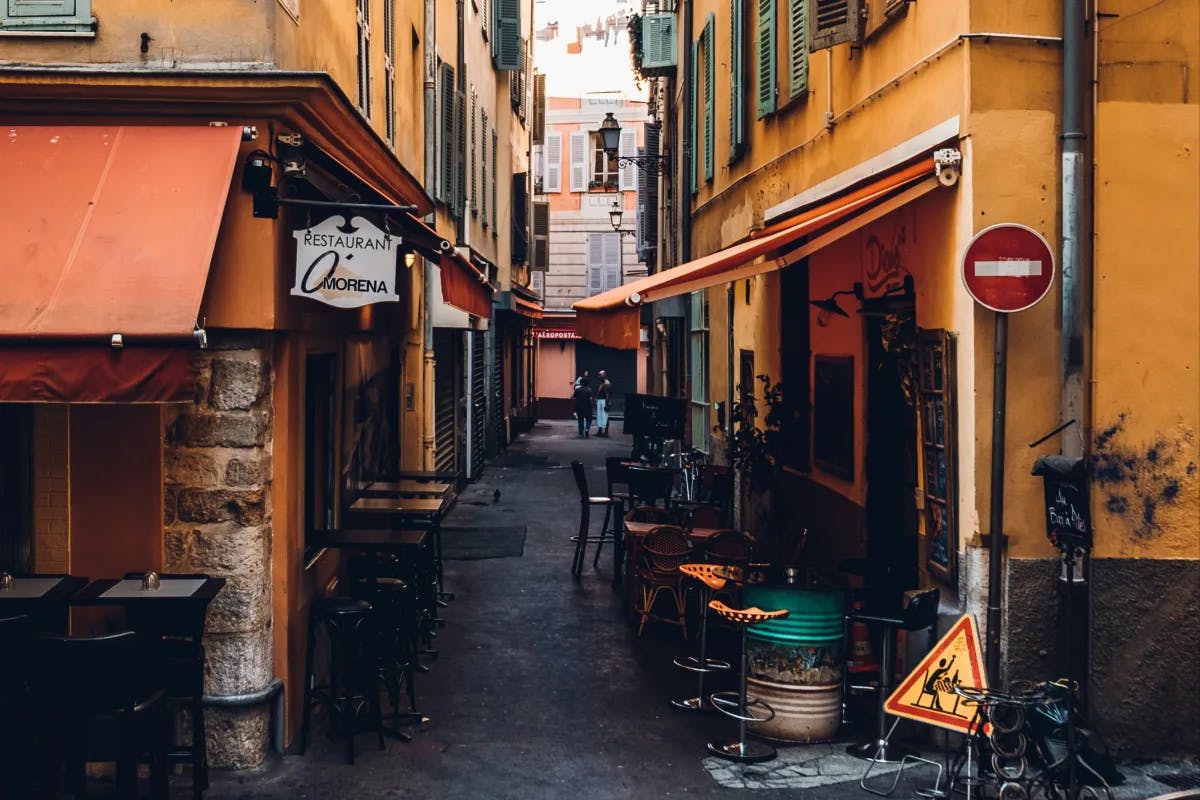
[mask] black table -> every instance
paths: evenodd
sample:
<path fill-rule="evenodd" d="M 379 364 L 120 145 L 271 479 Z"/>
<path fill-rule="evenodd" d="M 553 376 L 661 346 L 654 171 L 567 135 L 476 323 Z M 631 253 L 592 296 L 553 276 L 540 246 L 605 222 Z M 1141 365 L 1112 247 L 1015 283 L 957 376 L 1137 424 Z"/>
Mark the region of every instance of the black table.
<path fill-rule="evenodd" d="M 440 528 L 441 520 L 453 504 L 453 497 L 449 495 L 438 497 L 406 497 L 391 495 L 386 497 L 361 497 L 349 505 L 345 515 L 352 528 L 372 529 L 381 525 L 396 529 L 427 528 L 432 534 L 439 603 L 453 598 L 453 593 L 444 591 Z"/>
<path fill-rule="evenodd" d="M 13 590 L 0 590 L 0 617 L 23 615 L 29 616 L 34 630 L 58 633 L 66 633 L 68 620 L 68 607 L 73 595 L 87 585 L 88 578 L 55 574 L 13 576 Z M 55 581 L 43 589 L 36 582 Z"/>

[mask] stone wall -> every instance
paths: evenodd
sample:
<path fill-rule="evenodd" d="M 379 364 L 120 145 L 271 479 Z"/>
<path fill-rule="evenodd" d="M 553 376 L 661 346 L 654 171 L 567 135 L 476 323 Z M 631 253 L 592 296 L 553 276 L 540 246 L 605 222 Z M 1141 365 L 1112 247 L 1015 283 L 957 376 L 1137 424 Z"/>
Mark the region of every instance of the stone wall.
<path fill-rule="evenodd" d="M 170 572 L 205 572 L 228 581 L 209 608 L 206 631 L 205 695 L 234 695 L 261 691 L 273 678 L 271 560 L 272 380 L 270 339 L 265 335 L 210 331 L 210 349 L 196 356 L 196 402 L 190 406 L 168 406 L 164 418 L 164 570 Z M 267 751 L 269 707 L 263 705 L 237 709 L 207 708 L 208 757 L 213 767 L 242 768 L 260 765 Z"/>

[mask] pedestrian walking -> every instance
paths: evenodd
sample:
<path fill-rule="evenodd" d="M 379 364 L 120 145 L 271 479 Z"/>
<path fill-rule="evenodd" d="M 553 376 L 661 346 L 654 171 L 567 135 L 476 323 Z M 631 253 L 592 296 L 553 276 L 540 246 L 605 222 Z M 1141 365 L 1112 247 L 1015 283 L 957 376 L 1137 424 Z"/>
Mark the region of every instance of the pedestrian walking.
<path fill-rule="evenodd" d="M 578 434 L 580 438 L 589 438 L 592 418 L 593 393 L 587 377 L 581 377 L 580 382 L 573 395 L 574 407 L 578 425 Z"/>
<path fill-rule="evenodd" d="M 596 414 L 597 436 L 609 437 L 608 427 L 609 419 L 608 409 L 612 394 L 612 384 L 608 378 L 605 370 L 600 370 L 597 375 L 599 383 L 596 392 Z"/>

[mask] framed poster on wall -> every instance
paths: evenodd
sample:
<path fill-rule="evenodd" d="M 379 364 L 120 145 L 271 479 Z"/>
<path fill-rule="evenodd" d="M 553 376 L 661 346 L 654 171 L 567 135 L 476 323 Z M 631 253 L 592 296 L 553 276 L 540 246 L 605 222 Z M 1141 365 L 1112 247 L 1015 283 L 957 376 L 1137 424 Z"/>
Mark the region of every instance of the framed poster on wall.
<path fill-rule="evenodd" d="M 846 480 L 854 480 L 854 372 L 852 356 L 816 355 L 814 359 L 813 392 L 813 463 L 823 471 Z"/>
<path fill-rule="evenodd" d="M 957 461 L 956 457 L 957 425 L 955 396 L 956 376 L 956 335 L 941 329 L 921 330 L 919 340 L 920 379 L 918 396 L 921 419 L 921 454 L 923 466 L 922 485 L 927 543 L 927 565 L 933 575 L 952 584 L 956 579 L 956 561 L 958 542 L 956 505 L 957 501 Z"/>

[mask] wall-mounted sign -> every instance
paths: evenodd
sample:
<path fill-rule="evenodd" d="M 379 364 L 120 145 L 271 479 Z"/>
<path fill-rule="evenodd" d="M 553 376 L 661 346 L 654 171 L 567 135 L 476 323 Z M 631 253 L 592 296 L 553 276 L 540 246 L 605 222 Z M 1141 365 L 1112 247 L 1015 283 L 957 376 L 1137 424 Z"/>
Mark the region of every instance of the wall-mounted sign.
<path fill-rule="evenodd" d="M 398 302 L 395 283 L 397 259 L 396 250 L 402 239 L 381 230 L 361 217 L 349 218 L 349 224 L 343 224 L 348 217 L 339 214 L 330 217 L 313 227 L 294 231 L 293 236 L 297 242 L 296 280 L 290 294 L 342 308 L 353 308 L 375 303 Z"/>
<path fill-rule="evenodd" d="M 539 328 L 534 330 L 535 338 L 542 339 L 577 340 L 581 338 L 574 330 L 568 329 L 549 329 Z"/>

